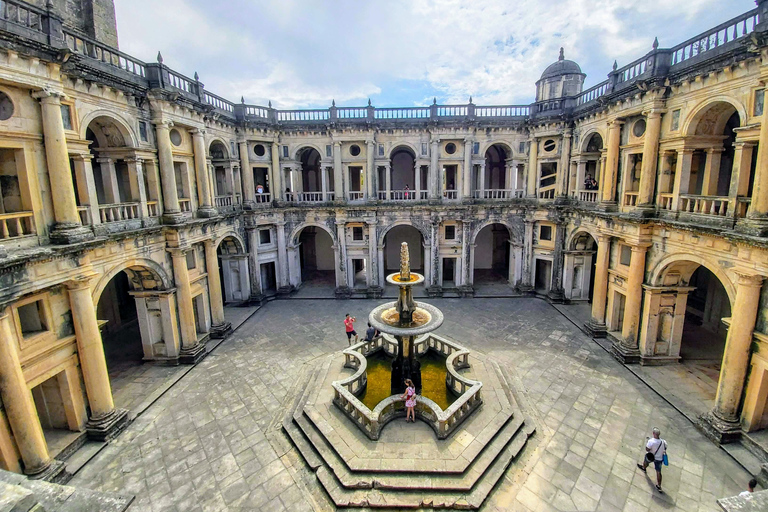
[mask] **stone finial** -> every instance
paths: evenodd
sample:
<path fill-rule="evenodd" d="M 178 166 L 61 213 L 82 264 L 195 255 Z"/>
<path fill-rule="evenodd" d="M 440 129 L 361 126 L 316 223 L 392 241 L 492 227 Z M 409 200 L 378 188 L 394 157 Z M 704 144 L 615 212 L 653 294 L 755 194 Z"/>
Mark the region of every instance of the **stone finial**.
<path fill-rule="evenodd" d="M 433 105 L 436 105 L 436 97 L 434 97 L 433 100 Z"/>
<path fill-rule="evenodd" d="M 368 105 L 369 107 L 372 106 L 371 100 L 372 99 L 368 98 Z"/>
<path fill-rule="evenodd" d="M 656 50 L 658 48 L 659 44 L 658 37 L 655 37 L 654 41 L 652 45 L 653 50 Z"/>
<path fill-rule="evenodd" d="M 613 64 L 613 70 L 616 71 L 618 67 L 616 59 Z"/>
<path fill-rule="evenodd" d="M 194 76 L 195 81 L 199 81 L 199 76 L 197 71 L 195 71 Z"/>
<path fill-rule="evenodd" d="M 470 96 L 469 99 L 469 104 L 472 104 L 473 102 L 472 96 Z"/>
<path fill-rule="evenodd" d="M 163 58 L 160 51 L 158 51 L 157 58 L 157 62 L 160 64 L 164 63 L 163 62 Z"/>
<path fill-rule="evenodd" d="M 560 47 L 559 58 L 558 56 L 558 61 L 560 61 L 564 60 L 564 48 L 562 47 Z"/>
<path fill-rule="evenodd" d="M 241 104 L 245 104 L 244 97 L 245 96 L 241 96 Z"/>
<path fill-rule="evenodd" d="M 335 99 L 333 99 L 332 102 L 332 107 L 333 107 L 337 106 L 335 104 Z"/>
<path fill-rule="evenodd" d="M 402 242 L 401 246 L 400 257 L 400 281 L 410 281 L 410 265 L 408 244 L 406 242 Z"/>
<path fill-rule="evenodd" d="M 272 108 L 272 104 L 270 99 L 268 102 L 268 108 Z"/>

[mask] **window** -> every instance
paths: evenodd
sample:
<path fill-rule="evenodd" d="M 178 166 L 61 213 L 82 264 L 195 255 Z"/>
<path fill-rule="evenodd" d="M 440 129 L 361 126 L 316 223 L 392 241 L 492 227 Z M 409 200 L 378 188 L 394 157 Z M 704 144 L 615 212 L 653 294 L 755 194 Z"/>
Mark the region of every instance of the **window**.
<path fill-rule="evenodd" d="M 4 121 L 9 119 L 13 116 L 14 110 L 14 106 L 12 101 L 8 95 L 0 91 L 0 121 Z"/>
<path fill-rule="evenodd" d="M 556 146 L 556 142 L 552 139 L 549 139 L 544 142 L 543 147 L 544 151 L 547 152 L 551 152 L 555 150 Z"/>
<path fill-rule="evenodd" d="M 428 144 L 426 143 L 422 143 L 421 146 L 421 154 L 423 155 L 427 155 L 428 153 Z"/>
<path fill-rule="evenodd" d="M 456 149 L 456 145 L 453 143 L 447 143 L 445 147 L 445 151 L 447 154 L 451 154 L 451 155 L 455 153 L 457 148 Z"/>
<path fill-rule="evenodd" d="M 43 300 L 40 299 L 17 308 L 17 312 L 22 336 L 25 338 L 36 335 L 49 330 Z"/>
<path fill-rule="evenodd" d="M 646 123 L 645 119 L 640 119 L 633 125 L 632 132 L 635 137 L 641 137 L 645 134 L 646 128 Z"/>
<path fill-rule="evenodd" d="M 231 154 L 233 155 L 237 155 L 237 150 L 234 141 L 230 141 Z"/>
<path fill-rule="evenodd" d="M 139 129 L 141 141 L 146 142 L 148 141 L 148 135 L 147 126 L 146 122 L 140 120 L 139 125 Z"/>
<path fill-rule="evenodd" d="M 350 153 L 352 156 L 356 156 L 360 155 L 361 150 L 359 146 L 355 144 L 351 145 L 353 146 L 350 146 Z"/>
<path fill-rule="evenodd" d="M 671 122 L 671 126 L 670 127 L 671 131 L 676 131 L 679 129 L 679 125 L 681 112 L 680 108 L 672 112 Z"/>
<path fill-rule="evenodd" d="M 329 158 L 333 156 L 332 151 L 332 145 L 326 145 L 326 157 L 330 157 Z"/>
<path fill-rule="evenodd" d="M 355 226 L 352 228 L 353 234 L 353 240 L 356 241 L 362 241 L 363 239 L 363 230 L 362 226 Z"/>
<path fill-rule="evenodd" d="M 383 144 L 379 144 L 378 147 L 378 155 L 383 157 L 385 153 L 385 149 Z"/>
<path fill-rule="evenodd" d="M 173 145 L 178 146 L 180 146 L 182 142 L 182 138 L 181 134 L 178 130 L 174 129 L 170 131 L 170 139 Z"/>
<path fill-rule="evenodd" d="M 631 261 L 631 247 L 624 245 L 620 245 L 620 264 L 622 265 L 629 266 Z"/>
<path fill-rule="evenodd" d="M 479 142 L 473 142 L 472 149 L 472 154 L 476 155 L 479 154 L 479 146 L 480 148 Z"/>
<path fill-rule="evenodd" d="M 524 154 L 526 151 L 526 143 L 524 142 L 520 142 L 519 145 L 519 153 Z"/>
<path fill-rule="evenodd" d="M 282 152 L 283 158 L 289 158 L 289 151 L 288 146 L 282 146 Z"/>
<path fill-rule="evenodd" d="M 454 225 L 446 225 L 445 228 L 445 239 L 448 240 L 455 240 L 456 238 L 456 226 Z"/>
<path fill-rule="evenodd" d="M 755 95 L 754 108 L 753 110 L 754 116 L 762 116 L 764 108 L 764 89 L 759 89 L 755 91 Z"/>
<path fill-rule="evenodd" d="M 552 241 L 552 226 L 543 225 L 541 226 L 540 227 L 540 240 Z"/>
<path fill-rule="evenodd" d="M 254 147 L 254 154 L 259 157 L 263 157 L 266 153 L 265 147 L 261 144 L 256 144 Z"/>
<path fill-rule="evenodd" d="M 71 113 L 71 109 L 70 105 L 62 104 L 60 108 L 61 108 L 61 112 L 64 129 L 69 130 L 73 129 Z"/>
<path fill-rule="evenodd" d="M 262 245 L 267 245 L 271 243 L 271 231 L 268 229 L 263 229 L 259 231 L 259 244 Z"/>
<path fill-rule="evenodd" d="M 196 259 L 195 250 L 193 249 L 191 250 L 190 250 L 186 253 L 186 257 L 187 269 L 191 270 L 196 268 Z"/>

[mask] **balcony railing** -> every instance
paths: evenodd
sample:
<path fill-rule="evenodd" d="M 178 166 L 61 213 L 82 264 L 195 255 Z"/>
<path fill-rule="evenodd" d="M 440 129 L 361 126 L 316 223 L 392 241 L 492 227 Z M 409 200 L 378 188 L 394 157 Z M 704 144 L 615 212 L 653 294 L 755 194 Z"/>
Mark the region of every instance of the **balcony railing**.
<path fill-rule="evenodd" d="M 670 193 L 659 193 L 659 207 L 662 209 L 672 211 L 674 203 L 674 194 Z"/>
<path fill-rule="evenodd" d="M 721 216 L 727 216 L 728 197 L 715 196 L 680 195 L 680 211 L 684 212 L 693 213 L 704 215 Z"/>
<path fill-rule="evenodd" d="M 148 217 L 158 217 L 160 214 L 159 202 L 157 201 L 147 201 L 147 205 Z"/>
<path fill-rule="evenodd" d="M 181 213 L 182 212 L 191 212 L 191 199 L 187 198 L 179 198 L 178 201 Z"/>
<path fill-rule="evenodd" d="M 90 206 L 78 206 L 77 208 L 80 219 L 82 225 L 87 226 L 92 225 L 92 220 L 90 212 Z"/>
<path fill-rule="evenodd" d="M 116 222 L 139 218 L 140 208 L 140 202 L 133 202 L 131 203 L 121 203 L 105 205 L 99 205 L 99 209 L 100 221 L 103 223 Z"/>
<path fill-rule="evenodd" d="M 458 190 L 445 190 L 443 193 L 443 197 L 448 200 L 454 200 L 458 199 Z"/>
<path fill-rule="evenodd" d="M 350 201 L 360 201 L 364 200 L 366 194 L 362 191 L 351 191 L 348 193 L 348 197 Z"/>
<path fill-rule="evenodd" d="M 519 198 L 523 196 L 523 189 L 485 189 L 483 190 L 475 190 L 474 197 L 478 199 L 505 200 L 515 198 Z"/>
<path fill-rule="evenodd" d="M 416 200 L 423 193 L 426 199 L 427 191 L 407 190 L 390 190 L 388 198 L 387 195 L 387 191 L 383 190 L 378 191 L 378 196 L 379 200 L 413 201 Z"/>
<path fill-rule="evenodd" d="M 737 218 L 743 218 L 747 217 L 751 203 L 751 198 L 741 197 L 737 198 L 736 208 Z"/>
<path fill-rule="evenodd" d="M 43 18 L 46 15 L 44 11 L 26 3 L 8 0 L 0 2 L 0 18 L 10 22 L 38 32 L 44 33 Z"/>
<path fill-rule="evenodd" d="M 726 44 L 741 38 L 753 32 L 755 27 L 759 20 L 758 9 L 753 9 L 714 28 L 676 46 L 671 49 L 671 65 L 675 65 L 690 59 L 705 52 L 713 50 Z"/>
<path fill-rule="evenodd" d="M 66 46 L 73 52 L 123 70 L 142 78 L 146 78 L 146 71 L 145 64 L 141 61 L 110 47 L 85 37 L 68 32 L 65 29 L 64 34 Z"/>
<path fill-rule="evenodd" d="M 635 191 L 629 191 L 624 193 L 624 206 L 628 206 L 633 207 L 637 205 L 638 200 L 639 192 Z"/>
<path fill-rule="evenodd" d="M 579 190 L 579 201 L 583 202 L 587 202 L 594 203 L 598 201 L 599 195 L 599 190 Z"/>
<path fill-rule="evenodd" d="M 0 214 L 0 238 L 2 240 L 21 237 L 35 234 L 35 228 L 33 216 L 33 212 L 29 211 L 19 212 Z"/>
<path fill-rule="evenodd" d="M 555 195 L 555 185 L 551 185 L 551 186 L 540 188 L 538 194 L 539 199 L 554 199 Z"/>
<path fill-rule="evenodd" d="M 267 204 L 271 202 L 271 193 L 263 193 L 259 194 L 257 193 L 254 197 L 254 202 L 258 204 Z"/>
<path fill-rule="evenodd" d="M 216 207 L 230 207 L 233 205 L 234 199 L 232 195 L 224 195 L 220 196 L 216 196 L 214 200 Z"/>
<path fill-rule="evenodd" d="M 332 201 L 335 196 L 335 192 L 285 192 L 285 200 L 290 202 L 313 203 Z"/>

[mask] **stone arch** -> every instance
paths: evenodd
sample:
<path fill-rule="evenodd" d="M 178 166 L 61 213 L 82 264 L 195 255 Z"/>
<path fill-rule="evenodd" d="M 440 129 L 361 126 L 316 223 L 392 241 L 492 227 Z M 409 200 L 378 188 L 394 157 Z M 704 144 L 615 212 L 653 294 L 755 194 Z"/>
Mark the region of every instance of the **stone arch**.
<path fill-rule="evenodd" d="M 479 150 L 479 154 L 485 156 L 488 150 L 492 147 L 497 145 L 502 147 L 507 155 L 507 158 L 511 158 L 515 155 L 515 151 L 513 149 L 513 143 L 505 140 L 493 140 L 485 143 L 481 146 Z"/>
<path fill-rule="evenodd" d="M 149 289 L 166 290 L 173 287 L 172 280 L 164 268 L 158 263 L 152 260 L 146 259 L 132 259 L 117 264 L 108 271 L 104 273 L 97 283 L 92 293 L 94 306 L 98 304 L 102 293 L 111 280 L 121 271 L 125 271 L 134 289 L 141 290 Z"/>
<path fill-rule="evenodd" d="M 292 160 L 300 160 L 301 154 L 305 151 L 309 149 L 313 149 L 319 153 L 321 161 L 324 158 L 325 150 L 321 150 L 320 147 L 315 144 L 309 143 L 304 143 L 295 150 L 292 155 Z"/>
<path fill-rule="evenodd" d="M 726 123 L 733 113 L 731 109 L 735 110 L 739 117 L 741 127 L 746 121 L 748 116 L 746 109 L 740 101 L 730 96 L 724 95 L 711 97 L 698 105 L 691 111 L 682 127 L 682 132 L 687 136 L 702 134 L 706 132 L 717 134 L 721 134 L 725 128 Z"/>
<path fill-rule="evenodd" d="M 226 160 L 230 159 L 230 150 L 227 142 L 220 137 L 216 136 L 209 141 L 208 148 L 208 154 L 212 159 L 219 160 Z M 224 150 L 221 152 L 221 156 L 214 156 L 214 147 L 219 146 Z M 219 151 L 217 147 L 215 151 L 218 155 Z"/>
<path fill-rule="evenodd" d="M 227 253 L 234 254 L 241 254 L 246 252 L 245 249 L 246 245 L 242 237 L 238 234 L 234 232 L 229 232 L 224 234 L 220 237 L 214 241 L 214 246 L 218 249 L 224 242 L 225 244 L 227 238 L 234 239 L 231 245 L 227 247 L 222 247 L 222 252 L 226 251 Z M 234 252 L 231 252 L 230 249 L 234 249 Z"/>
<path fill-rule="evenodd" d="M 576 244 L 580 238 L 581 238 L 585 235 L 591 237 L 594 243 L 594 249 L 597 250 L 597 238 L 590 232 L 586 229 L 582 228 L 576 228 L 571 234 L 568 238 L 565 244 L 565 249 L 570 251 L 575 250 L 580 250 L 576 248 Z"/>
<path fill-rule="evenodd" d="M 652 271 L 649 281 L 651 285 L 658 286 L 671 285 L 664 280 L 672 272 L 679 272 L 679 282 L 672 285 L 687 285 L 694 271 L 700 266 L 704 267 L 717 277 L 717 278 L 723 286 L 728 296 L 729 302 L 733 305 L 736 295 L 736 288 L 731 279 L 718 263 L 705 256 L 697 254 L 685 253 L 677 253 L 663 258 L 657 263 Z"/>
<path fill-rule="evenodd" d="M 138 142 L 130 123 L 118 114 L 112 111 L 106 110 L 97 110 L 87 114 L 81 119 L 80 128 L 80 138 L 86 140 L 86 133 L 92 123 L 102 118 L 109 121 L 117 130 L 122 139 L 123 144 L 115 146 L 111 144 L 106 140 L 103 146 L 99 140 L 101 147 L 108 147 L 111 145 L 114 147 L 138 147 Z"/>
<path fill-rule="evenodd" d="M 405 141 L 398 141 L 386 154 L 386 159 L 391 160 L 394 154 L 399 151 L 404 150 L 410 152 L 414 160 L 418 160 L 419 153 L 415 145 L 409 142 Z"/>
<path fill-rule="evenodd" d="M 495 224 L 500 224 L 507 228 L 510 236 L 510 240 L 515 239 L 516 235 L 514 228 L 504 220 L 496 219 L 487 219 L 482 222 L 476 226 L 472 233 L 471 238 L 471 244 L 474 245 L 479 234 L 485 227 Z"/>
<path fill-rule="evenodd" d="M 422 236 L 423 240 L 425 244 L 431 243 L 431 238 L 428 232 L 426 232 L 424 228 L 407 220 L 398 220 L 393 223 L 380 230 L 379 235 L 378 242 L 377 240 L 379 246 L 383 245 L 386 235 L 392 228 L 403 225 L 415 228 Z"/>
<path fill-rule="evenodd" d="M 329 234 L 333 242 L 334 246 L 338 244 L 338 241 L 333 231 L 326 226 L 318 222 L 303 222 L 296 227 L 291 233 L 291 235 L 288 239 L 290 244 L 293 246 L 297 246 L 299 242 L 299 238 L 303 230 L 308 227 L 317 227 L 323 230 Z"/>
<path fill-rule="evenodd" d="M 588 130 L 581 140 L 581 144 L 580 151 L 584 153 L 590 152 L 588 148 L 592 139 L 595 135 L 599 136 L 601 141 L 600 148 L 605 148 L 606 136 L 603 132 L 596 128 L 591 128 L 593 129 Z"/>

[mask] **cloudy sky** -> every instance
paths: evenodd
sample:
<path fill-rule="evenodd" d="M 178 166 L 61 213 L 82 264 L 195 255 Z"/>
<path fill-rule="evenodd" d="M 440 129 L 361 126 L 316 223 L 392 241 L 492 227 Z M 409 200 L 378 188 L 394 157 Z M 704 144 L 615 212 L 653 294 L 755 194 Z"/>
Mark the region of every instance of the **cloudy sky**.
<path fill-rule="evenodd" d="M 535 92 L 534 84 L 546 66 L 557 59 L 559 47 L 564 46 L 566 58 L 577 61 L 587 75 L 587 88 L 605 79 L 615 59 L 621 66 L 649 52 L 654 36 L 658 36 L 661 47 L 670 47 L 755 7 L 752 0 L 254 0 L 115 0 L 120 46 L 122 51 L 145 61 L 153 62 L 159 49 L 166 65 L 190 77 L 197 71 L 207 90 L 236 102 L 243 96 L 248 104 L 266 104 L 269 99 L 278 108 L 328 107 L 333 98 L 338 105 L 361 106 L 370 98 L 375 106 L 407 106 L 428 104 L 436 96 L 439 103 L 466 103 L 470 95 L 476 104 L 516 104 L 532 102 Z"/>

